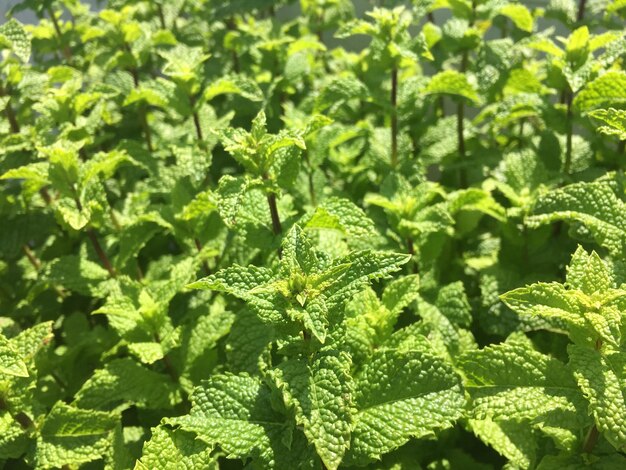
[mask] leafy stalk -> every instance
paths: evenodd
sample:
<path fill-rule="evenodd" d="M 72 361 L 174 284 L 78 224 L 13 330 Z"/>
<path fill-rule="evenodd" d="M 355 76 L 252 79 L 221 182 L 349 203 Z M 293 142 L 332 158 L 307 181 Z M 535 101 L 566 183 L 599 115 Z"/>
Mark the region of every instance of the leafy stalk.
<path fill-rule="evenodd" d="M 53 25 L 56 34 L 58 39 L 61 44 L 63 43 L 63 35 L 59 25 L 55 13 L 50 6 L 47 10 Z M 62 44 L 62 51 L 64 58 L 68 61 L 70 61 L 72 57 L 71 49 L 66 44 Z"/>
<path fill-rule="evenodd" d="M 138 110 L 138 115 L 141 127 L 142 127 L 144 135 L 147 148 L 149 152 L 153 152 L 154 150 L 152 142 L 152 134 L 147 118 L 147 111 L 145 105 L 140 102 Z M 137 90 L 139 87 L 139 75 L 137 67 L 135 66 L 129 68 L 133 81 L 134 86 Z M 124 43 L 124 47 L 128 54 L 131 54 L 130 46 L 126 43 Z"/>
<path fill-rule="evenodd" d="M 585 11 L 586 5 L 586 0 L 579 0 L 579 2 L 577 14 L 577 22 L 581 22 L 584 18 Z"/>
<path fill-rule="evenodd" d="M 463 97 L 460 97 L 457 106 L 457 130 L 458 152 L 461 166 L 459 170 L 459 186 L 463 188 L 467 187 L 467 174 L 465 166 L 466 162 L 466 148 L 464 127 L 465 111 L 465 102 Z M 463 53 L 460 70 L 464 74 L 467 68 L 468 56 L 468 50 Z"/>
<path fill-rule="evenodd" d="M 397 98 L 398 76 L 398 71 L 397 66 L 394 65 L 391 72 L 391 93 L 390 97 L 391 105 L 391 164 L 394 169 L 397 165 L 398 161 L 398 146 L 397 137 L 398 131 L 397 108 Z"/>
<path fill-rule="evenodd" d="M 275 193 L 271 192 L 267 195 L 267 199 L 270 211 L 273 231 L 276 236 L 282 233 L 282 228 L 278 212 Z"/>
<path fill-rule="evenodd" d="M 87 227 L 86 234 L 91 243 L 94 250 L 104 268 L 106 269 L 112 279 L 118 276 L 105 251 L 100 243 L 97 235 L 94 229 L 90 227 Z M 84 210 L 82 204 L 78 196 L 75 186 L 71 186 L 73 193 L 73 198 L 77 208 L 80 211 Z"/>
<path fill-rule="evenodd" d="M 572 156 L 572 148 L 573 126 L 573 118 L 572 105 L 573 97 L 571 91 L 567 91 L 566 104 L 566 151 L 565 155 L 564 172 L 566 176 L 570 173 Z"/>
<path fill-rule="evenodd" d="M 590 429 L 587 435 L 583 444 L 583 452 L 587 453 L 591 453 L 597 443 L 600 434 L 596 424 L 594 423 Z M 603 342 L 599 337 L 595 344 L 595 350 L 598 351 L 602 348 Z"/>

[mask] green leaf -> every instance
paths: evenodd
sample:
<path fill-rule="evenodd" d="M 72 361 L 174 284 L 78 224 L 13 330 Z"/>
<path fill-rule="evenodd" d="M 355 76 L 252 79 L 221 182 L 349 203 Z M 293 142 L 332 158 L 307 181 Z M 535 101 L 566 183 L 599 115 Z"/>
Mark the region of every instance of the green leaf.
<path fill-rule="evenodd" d="M 333 229 L 338 230 L 347 236 L 349 245 L 355 242 L 367 243 L 379 237 L 375 226 L 369 217 L 367 217 L 363 210 L 349 200 L 344 198 L 331 197 L 325 199 L 317 208 L 305 225 L 306 229 Z"/>
<path fill-rule="evenodd" d="M 537 451 L 537 438 L 533 430 L 524 423 L 520 423 L 509 421 L 498 422 L 488 419 L 478 420 L 470 419 L 469 423 L 472 430 L 484 443 L 490 446 L 513 464 L 520 468 L 533 468 L 536 459 Z"/>
<path fill-rule="evenodd" d="M 121 404 L 132 405 L 142 408 L 170 408 L 180 401 L 180 395 L 175 385 L 166 376 L 149 370 L 129 358 L 113 360 L 102 369 L 96 370 L 93 374 L 75 395 L 75 405 L 81 408 L 107 410 Z"/>
<path fill-rule="evenodd" d="M 35 459 L 39 468 L 57 468 L 66 465 L 78 465 L 100 459 L 108 452 L 112 442 L 112 433 L 120 418 L 116 414 L 89 410 L 83 410 L 59 402 L 52 409 L 43 422 L 37 441 L 35 453 Z"/>
<path fill-rule="evenodd" d="M 312 363 L 299 358 L 287 360 L 279 365 L 272 373 L 278 387 L 282 390 L 285 403 L 295 409 L 296 421 L 303 426 L 305 435 L 315 447 L 319 456 L 326 467 L 333 470 L 337 469 L 341 462 L 344 454 L 350 445 L 350 433 L 352 425 L 353 405 L 351 401 L 354 385 L 350 376 L 350 359 L 345 353 L 327 352 L 320 352 Z"/>
<path fill-rule="evenodd" d="M 26 365 L 21 356 L 16 350 L 9 340 L 7 340 L 5 336 L 0 333 L 0 372 L 4 375 L 8 375 L 20 377 L 28 377 L 29 375 Z"/>
<path fill-rule="evenodd" d="M 160 51 L 159 53 L 166 61 L 162 71 L 164 74 L 182 82 L 187 82 L 198 77 L 199 69 L 202 63 L 208 59 L 209 55 L 203 53 L 202 47 L 190 47 L 179 43 L 177 46 L 167 51 Z"/>
<path fill-rule="evenodd" d="M 609 71 L 590 82 L 575 97 L 573 104 L 583 112 L 610 106 L 615 106 L 626 103 L 626 72 L 618 71 Z"/>
<path fill-rule="evenodd" d="M 256 83 L 256 82 L 242 75 L 234 75 L 227 77 L 220 77 L 209 85 L 204 91 L 204 98 L 207 102 L 213 99 L 213 98 L 222 94 L 237 94 L 252 101 L 262 101 L 264 98 L 263 93 Z"/>
<path fill-rule="evenodd" d="M 0 26 L 0 47 L 9 47 L 14 54 L 24 62 L 28 62 L 31 54 L 31 39 L 21 23 L 13 18 L 12 18 Z"/>
<path fill-rule="evenodd" d="M 419 294 L 419 275 L 415 274 L 402 277 L 394 280 L 389 283 L 385 289 L 382 296 L 382 303 L 392 314 L 397 315 L 406 307 L 416 300 Z"/>
<path fill-rule="evenodd" d="M 466 75 L 454 70 L 445 70 L 447 71 L 440 72 L 432 77 L 425 90 L 425 94 L 449 94 L 455 96 L 459 96 L 479 105 L 480 101 L 481 101 L 475 89 L 469 82 Z"/>
<path fill-rule="evenodd" d="M 608 135 L 615 136 L 620 140 L 626 140 L 626 110 L 620 110 L 612 108 L 606 109 L 597 109 L 588 113 L 590 116 L 606 123 L 608 125 L 601 126 L 597 129 L 600 133 Z"/>
<path fill-rule="evenodd" d="M 470 416 L 474 419 L 489 419 L 499 422 L 531 422 L 540 429 L 551 432 L 552 429 L 562 430 L 555 434 L 565 436 L 565 441 L 573 445 L 582 428 L 586 425 L 587 419 L 584 412 L 585 404 L 571 373 L 560 361 L 533 350 L 525 343 L 508 342 L 478 350 L 467 352 L 460 357 L 459 363 L 468 381 L 466 386 L 472 399 Z"/>
<path fill-rule="evenodd" d="M 207 289 L 229 293 L 245 300 L 248 296 L 251 290 L 260 285 L 270 282 L 275 276 L 270 268 L 251 266 L 246 267 L 235 265 L 221 270 L 215 274 L 201 279 L 188 285 L 187 288 L 202 289 Z"/>
<path fill-rule="evenodd" d="M 308 275 L 316 272 L 319 268 L 319 261 L 316 254 L 313 250 L 311 243 L 300 226 L 295 224 L 283 238 L 282 245 L 281 273 L 284 277 L 288 277 L 293 273 L 301 273 Z"/>
<path fill-rule="evenodd" d="M 242 459 L 251 458 L 265 468 L 282 468 L 281 455 L 286 426 L 284 417 L 273 411 L 269 389 L 261 383 L 259 379 L 246 376 L 222 375 L 214 375 L 201 386 L 195 389 L 191 397 L 192 407 L 190 415 L 165 419 L 165 423 L 177 426 L 184 430 L 196 433 L 199 439 L 210 445 L 219 445 L 223 450 L 227 458 L 237 458 Z"/>
<path fill-rule="evenodd" d="M 163 426 L 152 428 L 152 437 L 144 444 L 142 456 L 135 465 L 134 470 L 176 470 L 181 468 L 215 470 L 219 469 L 216 459 L 211 455 L 213 448 L 197 438 L 192 434 L 184 431 L 171 429 Z"/>
<path fill-rule="evenodd" d="M 356 403 L 357 411 L 350 449 L 350 458 L 356 463 L 364 463 L 372 459 L 379 459 L 382 455 L 406 443 L 410 437 L 420 438 L 434 435 L 436 431 L 450 427 L 461 417 L 464 404 L 464 399 L 459 378 L 451 367 L 438 357 L 422 351 L 401 351 L 384 349 L 376 352 L 356 379 Z"/>
<path fill-rule="evenodd" d="M 574 254 L 570 263 L 567 269 L 566 285 L 570 288 L 579 290 L 588 295 L 592 295 L 597 292 L 604 292 L 614 287 L 613 275 L 594 250 L 589 255 L 580 245 Z"/>
<path fill-rule="evenodd" d="M 571 345 L 567 348 L 570 359 L 570 366 L 581 390 L 589 402 L 589 409 L 599 430 L 616 449 L 621 450 L 626 449 L 626 422 L 623 418 L 626 414 L 626 388 L 624 384 L 626 380 L 626 354 L 622 352 L 610 352 L 603 354 L 596 350 L 575 345 Z"/>
<path fill-rule="evenodd" d="M 624 252 L 624 235 L 626 228 L 626 213 L 624 203 L 617 197 L 609 184 L 605 182 L 596 182 L 592 183 L 576 183 L 550 192 L 538 198 L 533 209 L 533 215 L 525 219 L 531 227 L 560 220 L 582 223 L 589 231 L 598 244 L 605 247 L 613 254 L 620 255 Z"/>
<path fill-rule="evenodd" d="M 505 5 L 498 10 L 498 14 L 508 17 L 515 25 L 515 26 L 524 31 L 529 32 L 533 31 L 534 22 L 531 14 L 527 7 L 521 4 L 515 4 L 511 3 Z"/>

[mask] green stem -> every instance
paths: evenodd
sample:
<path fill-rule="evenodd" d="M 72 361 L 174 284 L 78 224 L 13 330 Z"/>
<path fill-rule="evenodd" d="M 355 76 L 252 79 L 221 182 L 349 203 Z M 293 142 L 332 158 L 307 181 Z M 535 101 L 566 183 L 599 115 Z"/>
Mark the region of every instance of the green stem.
<path fill-rule="evenodd" d="M 202 260 L 202 266 L 205 273 L 208 277 L 211 273 L 211 272 L 206 260 Z M 200 253 L 201 253 L 203 248 L 202 244 L 198 238 L 194 238 L 194 243 L 199 254 Z"/>
<path fill-rule="evenodd" d="M 139 121 L 143 131 L 148 151 L 152 153 L 154 151 L 153 149 L 151 129 L 150 129 L 147 118 L 147 113 L 144 103 L 139 104 L 138 113 Z M 132 77 L 134 86 L 136 89 L 139 88 L 139 76 L 137 67 L 134 66 L 130 68 L 130 72 Z M 124 47 L 127 52 L 131 55 L 131 50 L 128 44 L 124 42 Z"/>
<path fill-rule="evenodd" d="M 311 205 L 315 207 L 317 205 L 316 201 L 316 197 L 314 184 L 313 177 L 314 170 L 312 167 L 307 150 L 304 150 L 304 158 L 306 162 L 307 166 L 308 187 Z"/>
<path fill-rule="evenodd" d="M 467 174 L 465 166 L 466 162 L 466 148 L 464 128 L 465 102 L 461 96 L 457 105 L 457 129 L 458 151 L 461 167 L 459 170 L 459 185 L 462 189 L 467 187 Z M 468 57 L 468 51 L 464 51 L 462 57 L 460 68 L 461 73 L 465 73 L 467 69 Z"/>
<path fill-rule="evenodd" d="M 178 382 L 178 375 L 170 359 L 167 354 L 164 354 L 162 360 L 164 366 L 167 372 L 170 376 L 174 382 Z M 154 333 L 153 338 L 155 342 L 161 344 L 161 340 L 158 333 Z"/>
<path fill-rule="evenodd" d="M 586 0 L 580 0 L 579 3 L 577 15 L 577 22 L 581 22 L 582 21 L 584 17 L 586 4 Z"/>
<path fill-rule="evenodd" d="M 41 262 L 36 256 L 34 252 L 25 244 L 22 245 L 22 250 L 23 250 L 27 258 L 36 271 L 40 271 L 41 267 L 42 267 Z"/>
<path fill-rule="evenodd" d="M 89 226 L 86 230 L 86 234 L 90 241 L 97 255 L 105 269 L 107 270 L 111 278 L 115 278 L 117 274 L 114 268 L 107 255 L 99 241 L 96 233 L 94 229 Z M 78 210 L 82 211 L 83 207 L 78 196 L 76 189 L 73 185 L 72 188 L 74 201 Z"/>
<path fill-rule="evenodd" d="M 31 418 L 26 414 L 22 412 L 19 412 L 15 414 L 12 413 L 8 404 L 4 399 L 5 398 L 0 397 L 0 410 L 7 410 L 14 420 L 25 430 L 30 429 L 34 429 L 35 425 Z"/>
<path fill-rule="evenodd" d="M 398 146 L 397 137 L 398 131 L 397 108 L 397 99 L 398 77 L 398 71 L 396 66 L 393 66 L 391 73 L 391 94 L 390 98 L 391 104 L 391 164 L 394 169 L 397 165 L 398 161 Z"/>
<path fill-rule="evenodd" d="M 239 57 L 235 48 L 232 51 L 232 60 L 233 70 L 236 74 L 240 73 L 240 68 Z M 226 21 L 226 25 L 230 31 L 236 31 L 237 29 L 236 24 L 233 18 L 231 18 Z"/>
<path fill-rule="evenodd" d="M 279 216 L 276 201 L 276 197 L 274 193 L 270 193 L 267 195 L 267 199 L 270 211 L 273 231 L 276 236 L 282 233 L 282 227 Z"/>
<path fill-rule="evenodd" d="M 157 3 L 157 12 L 159 19 L 161 27 L 163 30 L 167 29 L 166 26 L 164 14 L 162 5 L 159 3 Z"/>
<path fill-rule="evenodd" d="M 596 425 L 594 424 L 587 434 L 585 441 L 583 445 L 583 452 L 588 453 L 592 452 L 598 440 L 599 436 L 599 431 Z"/>
<path fill-rule="evenodd" d="M 5 110 L 5 114 L 9 123 L 10 128 L 12 133 L 17 134 L 20 132 L 20 127 L 18 122 L 14 111 L 11 105 L 11 99 L 9 95 L 9 99 L 6 105 Z M 0 97 L 8 96 L 8 92 L 0 84 Z"/>
<path fill-rule="evenodd" d="M 59 25 L 55 13 L 50 6 L 47 10 L 53 24 L 54 29 L 59 41 L 62 45 L 62 52 L 66 60 L 69 61 L 71 60 L 72 56 L 71 52 L 68 46 L 63 44 L 63 35 Z"/>
<path fill-rule="evenodd" d="M 117 274 L 98 239 L 96 232 L 93 228 L 88 228 L 86 233 L 96 253 L 102 264 L 109 273 L 110 277 L 115 278 Z"/>
<path fill-rule="evenodd" d="M 599 431 L 596 424 L 594 424 L 589 431 L 587 435 L 583 444 L 583 452 L 588 453 L 592 452 L 599 438 Z M 595 344 L 595 350 L 599 352 L 602 347 L 603 342 L 599 337 Z"/>
<path fill-rule="evenodd" d="M 573 97 L 571 92 L 567 94 L 566 101 L 567 110 L 566 113 L 566 151 L 564 167 L 564 172 L 567 176 L 570 173 L 572 156 L 572 145 L 573 123 L 573 118 L 572 105 Z"/>
<path fill-rule="evenodd" d="M 412 270 L 413 274 L 418 272 L 418 267 L 417 262 L 413 259 L 415 255 L 414 245 L 413 240 L 411 237 L 407 237 L 406 241 L 408 254 L 411 256 Z"/>

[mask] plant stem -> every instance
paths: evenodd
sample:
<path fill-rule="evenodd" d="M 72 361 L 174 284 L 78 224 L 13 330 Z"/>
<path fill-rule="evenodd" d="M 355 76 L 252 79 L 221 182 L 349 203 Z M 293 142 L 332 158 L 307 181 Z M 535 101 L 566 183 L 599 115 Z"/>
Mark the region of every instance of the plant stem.
<path fill-rule="evenodd" d="M 53 24 L 55 31 L 61 45 L 63 41 L 63 36 L 55 14 L 50 6 L 47 10 Z M 63 55 L 67 61 L 70 61 L 72 57 L 71 51 L 67 45 L 62 45 L 62 51 Z"/>
<path fill-rule="evenodd" d="M 89 228 L 86 232 L 87 235 L 90 240 L 95 251 L 102 264 L 109 273 L 110 277 L 115 278 L 117 274 L 99 241 L 96 233 L 93 228 Z"/>
<path fill-rule="evenodd" d="M 572 145 L 573 123 L 572 103 L 573 99 L 572 93 L 571 92 L 567 94 L 566 103 L 567 108 L 566 115 L 566 151 L 564 167 L 564 172 L 567 176 L 570 173 L 572 156 Z"/>
<path fill-rule="evenodd" d="M 162 5 L 160 4 L 162 3 L 157 3 L 157 13 L 159 18 L 160 24 L 162 29 L 167 29 L 166 26 L 164 14 Z"/>
<path fill-rule="evenodd" d="M 586 4 L 586 0 L 580 0 L 579 3 L 577 15 L 577 22 L 578 22 L 582 21 L 584 17 Z"/>
<path fill-rule="evenodd" d="M 465 103 L 463 98 L 461 97 L 457 106 L 457 128 L 458 152 L 461 163 L 461 167 L 459 170 L 459 185 L 462 189 L 467 187 L 467 173 L 465 167 L 464 168 L 466 157 L 466 149 L 464 131 L 464 119 Z M 465 73 L 467 68 L 468 56 L 468 51 L 464 51 L 460 67 L 461 73 Z"/>
<path fill-rule="evenodd" d="M 272 223 L 272 228 L 275 235 L 278 235 L 282 233 L 282 228 L 278 212 L 276 201 L 276 197 L 274 193 L 270 193 L 267 195 L 267 199 L 270 211 Z"/>
<path fill-rule="evenodd" d="M 427 18 L 430 23 L 435 24 L 435 20 L 434 15 L 432 12 L 428 12 L 427 14 Z"/>
<path fill-rule="evenodd" d="M 138 112 L 140 124 L 143 130 L 145 138 L 147 148 L 149 152 L 153 152 L 152 137 L 151 130 L 148 123 L 147 118 L 147 113 L 144 103 L 139 104 Z M 133 83 L 135 88 L 139 88 L 139 77 L 137 68 L 134 66 L 130 68 L 130 72 L 133 79 Z M 132 55 L 129 45 L 126 43 L 124 43 L 124 47 L 128 54 Z"/>
<path fill-rule="evenodd" d="M 178 382 L 178 375 L 170 359 L 167 354 L 164 354 L 162 360 L 163 363 L 167 372 L 173 380 L 174 382 Z M 161 344 L 161 340 L 158 333 L 154 333 L 153 336 L 154 341 Z"/>
<path fill-rule="evenodd" d="M 87 228 L 86 233 L 96 253 L 102 264 L 109 273 L 110 277 L 115 278 L 117 275 L 109 259 L 101 245 L 99 241 L 96 233 L 93 228 Z M 83 207 L 78 196 L 76 189 L 73 185 L 72 188 L 74 201 L 78 210 L 82 212 Z"/>
<path fill-rule="evenodd" d="M 409 236 L 406 240 L 408 254 L 411 254 L 412 270 L 413 274 L 418 272 L 418 266 L 414 259 L 413 258 L 415 254 L 414 247 L 413 239 Z"/>
<path fill-rule="evenodd" d="M 592 452 L 599 438 L 599 431 L 595 422 L 589 431 L 587 435 L 583 444 L 583 452 L 588 453 Z M 601 349 L 603 342 L 599 337 L 595 344 L 595 350 L 598 351 Z"/>
<path fill-rule="evenodd" d="M 20 127 L 17 121 L 15 113 L 11 105 L 10 95 L 9 99 L 6 105 L 5 110 L 5 114 L 9 123 L 10 128 L 12 133 L 17 134 L 20 132 Z M 8 92 L 4 88 L 4 87 L 0 85 L 0 97 L 7 96 Z"/>
<path fill-rule="evenodd" d="M 22 245 L 22 250 L 23 250 L 27 258 L 32 265 L 35 269 L 38 272 L 41 268 L 41 262 L 36 256 L 34 252 L 25 244 Z"/>
<path fill-rule="evenodd" d="M 23 412 L 19 412 L 15 414 L 12 413 L 8 404 L 4 399 L 5 398 L 0 397 L 0 410 L 4 410 L 8 411 L 11 416 L 23 429 L 27 429 L 34 428 L 34 423 L 30 417 Z"/>
<path fill-rule="evenodd" d="M 194 243 L 197 249 L 198 253 L 202 253 L 201 252 L 203 248 L 202 244 L 198 238 L 194 238 Z M 203 260 L 202 265 L 206 275 L 209 276 L 211 273 L 210 269 L 206 261 L 207 260 Z"/>
<path fill-rule="evenodd" d="M 237 53 L 235 49 L 233 49 L 232 52 L 233 71 L 236 73 L 240 73 L 240 69 L 239 58 Z M 233 18 L 231 18 L 226 21 L 227 28 L 232 31 L 236 31 L 236 26 L 235 22 Z"/>
<path fill-rule="evenodd" d="M 309 160 L 308 149 L 303 151 L 305 162 L 306 160 L 307 168 L 308 188 L 311 205 L 315 207 L 317 205 L 316 201 L 316 197 L 314 185 L 313 176 L 314 171 L 311 165 L 310 158 Z"/>
<path fill-rule="evenodd" d="M 391 72 L 391 94 L 390 98 L 391 104 L 391 164 L 394 169 L 397 165 L 398 161 L 398 149 L 397 136 L 398 132 L 397 109 L 397 98 L 398 76 L 397 66 L 394 65 Z"/>
<path fill-rule="evenodd" d="M 587 453 L 591 453 L 597 442 L 599 437 L 599 432 L 596 425 L 594 424 L 587 434 L 585 441 L 583 445 L 583 452 Z"/>

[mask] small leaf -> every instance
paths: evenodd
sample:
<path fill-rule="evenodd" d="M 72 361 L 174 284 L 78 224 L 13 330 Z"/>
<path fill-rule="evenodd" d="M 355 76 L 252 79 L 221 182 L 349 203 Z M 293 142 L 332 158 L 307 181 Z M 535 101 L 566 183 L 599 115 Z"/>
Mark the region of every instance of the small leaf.
<path fill-rule="evenodd" d="M 0 373 L 4 375 L 10 375 L 20 377 L 28 377 L 29 375 L 26 365 L 9 340 L 7 340 L 5 336 L 0 333 Z"/>
<path fill-rule="evenodd" d="M 626 72 L 618 71 L 608 71 L 585 86 L 576 96 L 573 103 L 579 109 L 583 112 L 609 106 L 616 106 L 626 103 Z"/>
<path fill-rule="evenodd" d="M 440 72 L 432 77 L 425 90 L 425 94 L 448 94 L 462 97 L 477 104 L 481 101 L 474 87 L 469 82 L 465 74 L 452 70 L 448 70 L 446 71 Z"/>
<path fill-rule="evenodd" d="M 8 46 L 14 54 L 24 62 L 28 62 L 31 52 L 31 39 L 21 23 L 12 18 L 0 26 L 0 47 L 4 46 Z"/>

